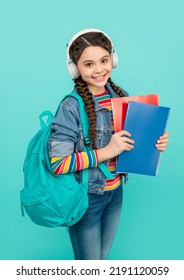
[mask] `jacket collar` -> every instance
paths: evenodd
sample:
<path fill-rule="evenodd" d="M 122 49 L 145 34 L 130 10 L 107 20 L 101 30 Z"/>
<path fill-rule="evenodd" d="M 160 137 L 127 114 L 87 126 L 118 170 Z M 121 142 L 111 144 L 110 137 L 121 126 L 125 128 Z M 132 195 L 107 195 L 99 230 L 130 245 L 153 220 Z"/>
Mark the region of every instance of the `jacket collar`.
<path fill-rule="evenodd" d="M 107 83 L 106 83 L 105 87 L 106 87 L 110 94 L 111 98 L 115 98 L 120 96 L 112 89 L 112 88 L 109 82 Z M 92 95 L 94 103 L 95 103 L 95 107 L 96 111 L 98 111 L 102 109 L 102 108 L 97 101 L 95 97 L 95 96 Z"/>

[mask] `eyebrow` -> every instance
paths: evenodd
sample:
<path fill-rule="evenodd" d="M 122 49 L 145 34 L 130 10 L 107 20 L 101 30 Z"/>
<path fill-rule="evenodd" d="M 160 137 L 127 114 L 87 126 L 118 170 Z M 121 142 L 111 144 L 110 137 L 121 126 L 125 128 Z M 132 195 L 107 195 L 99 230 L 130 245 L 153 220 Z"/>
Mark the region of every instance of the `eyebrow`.
<path fill-rule="evenodd" d="M 106 55 L 101 58 L 99 59 L 101 60 L 105 58 L 109 58 L 110 56 L 111 55 Z M 83 61 L 83 63 L 86 63 L 93 62 L 93 60 L 87 60 Z"/>

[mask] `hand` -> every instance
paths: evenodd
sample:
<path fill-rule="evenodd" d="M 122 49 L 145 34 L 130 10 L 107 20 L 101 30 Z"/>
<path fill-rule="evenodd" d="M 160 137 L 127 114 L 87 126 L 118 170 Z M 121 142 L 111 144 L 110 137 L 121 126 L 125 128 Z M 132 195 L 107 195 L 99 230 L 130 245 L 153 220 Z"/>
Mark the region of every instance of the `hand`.
<path fill-rule="evenodd" d="M 112 135 L 110 142 L 104 147 L 97 150 L 98 160 L 98 162 L 101 162 L 111 158 L 113 158 L 118 155 L 122 152 L 126 150 L 127 151 L 129 151 L 134 148 L 133 143 L 134 145 L 134 141 L 131 138 L 130 140 L 131 134 L 128 132 L 123 130 L 121 131 L 116 133 Z"/>
<path fill-rule="evenodd" d="M 164 152 L 166 149 L 167 145 L 169 141 L 168 136 L 169 135 L 167 131 L 166 133 L 163 134 L 158 140 L 156 145 L 155 145 L 158 150 L 162 152 Z"/>
<path fill-rule="evenodd" d="M 131 135 L 130 133 L 124 130 L 121 131 L 116 133 L 112 135 L 112 137 L 109 143 L 106 147 L 111 155 L 111 157 L 114 157 L 118 155 L 122 152 L 126 150 L 127 151 L 129 151 L 134 148 L 133 143 L 134 145 L 134 142 L 131 138 L 130 140 Z"/>

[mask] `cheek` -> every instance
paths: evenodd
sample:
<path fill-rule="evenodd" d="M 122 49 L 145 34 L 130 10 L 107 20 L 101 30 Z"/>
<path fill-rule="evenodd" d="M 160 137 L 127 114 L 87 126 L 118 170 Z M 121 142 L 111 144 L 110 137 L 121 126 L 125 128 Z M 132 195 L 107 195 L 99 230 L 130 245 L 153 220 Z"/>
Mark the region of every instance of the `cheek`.
<path fill-rule="evenodd" d="M 81 75 L 81 77 L 86 77 L 86 78 L 90 76 L 91 72 L 90 70 L 80 66 L 81 65 L 77 65 L 79 71 Z"/>
<path fill-rule="evenodd" d="M 85 78 L 90 78 L 92 74 L 92 71 L 88 70 L 84 70 L 86 71 L 81 72 L 81 76 Z"/>
<path fill-rule="evenodd" d="M 112 71 L 112 65 L 110 61 L 109 63 L 104 66 L 104 70 L 108 71 L 110 74 Z"/>
<path fill-rule="evenodd" d="M 112 64 L 111 62 L 108 66 L 108 71 L 111 72 L 112 70 Z"/>

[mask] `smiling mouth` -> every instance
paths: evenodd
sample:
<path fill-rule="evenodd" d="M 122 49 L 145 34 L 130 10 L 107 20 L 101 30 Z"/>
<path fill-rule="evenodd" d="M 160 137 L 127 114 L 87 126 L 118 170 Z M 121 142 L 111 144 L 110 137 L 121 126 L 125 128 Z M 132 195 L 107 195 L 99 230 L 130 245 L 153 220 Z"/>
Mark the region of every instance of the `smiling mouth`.
<path fill-rule="evenodd" d="M 92 78 L 96 80 L 96 81 L 100 81 L 103 80 L 106 75 L 106 74 L 103 75 L 95 77 Z"/>

